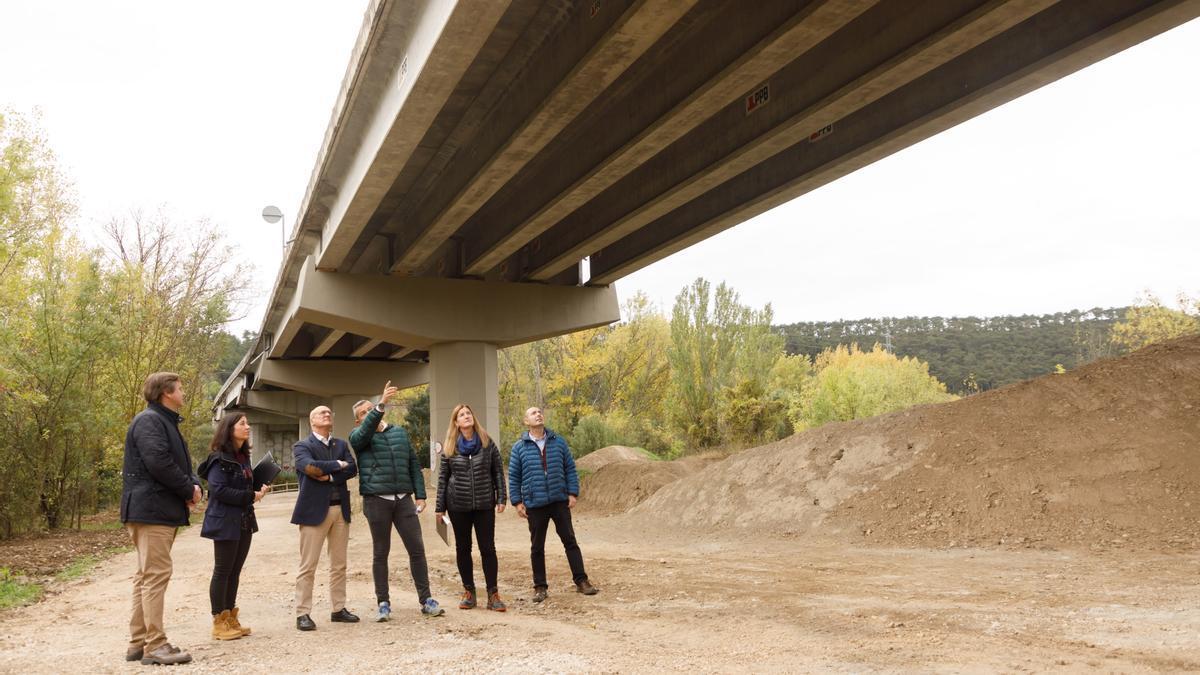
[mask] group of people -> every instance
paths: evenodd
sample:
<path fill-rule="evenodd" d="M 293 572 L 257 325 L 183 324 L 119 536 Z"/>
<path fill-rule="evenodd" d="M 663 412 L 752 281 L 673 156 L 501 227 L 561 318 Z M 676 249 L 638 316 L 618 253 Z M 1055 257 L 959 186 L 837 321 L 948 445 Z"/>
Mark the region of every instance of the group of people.
<path fill-rule="evenodd" d="M 162 372 L 149 375 L 142 390 L 148 406 L 131 421 L 125 440 L 121 517 L 138 553 L 127 661 L 165 665 L 188 663 L 191 655 L 168 642 L 163 625 L 163 601 L 172 570 L 171 550 L 178 527 L 189 525 L 189 514 L 203 500 L 202 482 L 209 486 L 201 536 L 213 540 L 214 562 L 209 588 L 213 639 L 230 640 L 252 634 L 240 621 L 237 600 L 240 575 L 258 526 L 253 507 L 272 489 L 257 480 L 251 467 L 250 425 L 244 413 L 227 413 L 217 424 L 207 457 L 193 472 L 187 444 L 179 428 L 184 392 L 178 374 Z M 346 575 L 351 508 L 347 481 L 357 476 L 373 546 L 372 570 L 378 622 L 391 618 L 388 560 L 394 528 L 405 546 L 421 612 L 428 617 L 445 614 L 431 593 L 419 516 L 426 508 L 426 492 L 420 463 L 403 428 L 383 421 L 387 406 L 399 391 L 388 381 L 377 403 L 362 399 L 352 407 L 356 425 L 347 441 L 333 436 L 333 410 L 320 405 L 308 415 L 312 433 L 292 446 L 300 489 L 290 522 L 299 526 L 300 563 L 296 579 L 296 628 L 306 632 L 318 628 L 311 617 L 314 580 L 323 545 L 329 550 L 331 622 L 355 623 L 361 619 L 347 608 Z M 474 609 L 482 600 L 489 611 L 507 611 L 498 588 L 498 564 L 494 539 L 496 517 L 511 503 L 530 528 L 533 602 L 544 602 L 548 594 L 544 547 L 551 520 L 565 549 L 576 590 L 589 596 L 599 592 L 588 579 L 570 515 L 579 494 L 578 474 L 566 441 L 545 427 L 543 411 L 535 406 L 524 411 L 526 430 L 511 448 L 507 472 L 498 448 L 467 404 L 458 404 L 451 414 L 440 461 L 434 516 L 453 528 L 458 569 L 463 588 L 459 609 Z M 486 587 L 486 600 L 476 594 L 471 533 L 480 552 Z"/>

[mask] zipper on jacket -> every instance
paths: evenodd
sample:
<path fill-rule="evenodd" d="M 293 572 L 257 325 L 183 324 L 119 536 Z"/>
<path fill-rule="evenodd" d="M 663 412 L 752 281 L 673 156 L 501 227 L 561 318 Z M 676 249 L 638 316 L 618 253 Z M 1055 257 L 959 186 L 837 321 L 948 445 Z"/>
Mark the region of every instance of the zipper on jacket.
<path fill-rule="evenodd" d="M 473 455 L 468 455 L 468 475 L 470 476 L 471 496 L 472 511 L 476 505 L 476 497 L 475 480 L 473 464 Z"/>

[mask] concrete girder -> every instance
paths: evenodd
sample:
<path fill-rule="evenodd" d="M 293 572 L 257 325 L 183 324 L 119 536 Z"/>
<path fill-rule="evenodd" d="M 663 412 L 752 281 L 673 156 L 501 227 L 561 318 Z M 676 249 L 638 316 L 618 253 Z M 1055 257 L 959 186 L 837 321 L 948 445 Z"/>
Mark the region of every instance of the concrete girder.
<path fill-rule="evenodd" d="M 325 356 L 332 347 L 342 338 L 347 334 L 346 331 L 334 329 L 331 329 L 328 333 L 312 351 L 310 355 L 313 358 L 319 358 Z"/>
<path fill-rule="evenodd" d="M 297 416 L 286 416 L 252 410 L 241 411 L 246 417 L 248 422 L 252 425 L 264 425 L 295 426 L 296 424 Z"/>
<path fill-rule="evenodd" d="M 591 261 L 591 283 L 606 284 L 862 167 L 1179 24 L 1200 14 L 1200 1 L 1170 3 L 1122 0 L 1065 0 L 1058 5 L 912 83 L 836 122 L 831 133 L 815 142 L 802 141 L 593 255 Z"/>
<path fill-rule="evenodd" d="M 510 4 L 508 0 L 409 0 L 405 2 L 384 2 L 376 4 L 374 36 L 400 32 L 404 38 L 379 39 L 371 45 L 370 57 L 347 75 L 342 96 L 357 82 L 369 82 L 369 86 L 354 88 L 354 117 L 342 120 L 337 127 L 336 152 L 324 159 L 339 164 L 334 175 L 341 177 L 341 186 L 335 186 L 324 223 L 304 224 L 322 232 L 318 263 L 322 269 L 341 269 L 370 219 L 468 67 Z"/>
<path fill-rule="evenodd" d="M 306 418 L 311 410 L 320 405 L 326 405 L 330 402 L 324 397 L 320 397 L 293 391 L 265 391 L 247 390 L 242 392 L 236 404 L 236 408 L 249 411 L 258 411 L 291 419 L 294 424 L 296 418 Z"/>
<path fill-rule="evenodd" d="M 541 246 L 529 255 L 530 280 L 548 279 L 581 258 L 594 253 L 631 234 L 774 155 L 972 49 L 1054 4 L 1056 0 L 992 0 L 981 3 L 933 3 L 922 5 L 923 12 L 913 12 L 911 2 L 881 2 L 769 77 L 770 93 L 768 103 L 748 113 L 743 100 L 734 101 L 539 237 Z"/>
<path fill-rule="evenodd" d="M 517 172 L 531 160 L 574 118 L 582 112 L 691 9 L 697 0 L 616 0 L 604 3 L 579 3 L 568 25 L 543 47 L 536 68 L 514 82 L 488 122 L 487 134 L 474 140 L 468 156 L 457 158 L 413 214 L 404 217 L 416 226 L 403 229 L 397 241 L 392 272 L 411 275 L 420 271 L 443 242 L 453 234 Z"/>
<path fill-rule="evenodd" d="M 400 347 L 391 353 L 388 358 L 392 360 L 399 360 L 418 350 L 413 347 Z"/>
<path fill-rule="evenodd" d="M 506 190 L 506 197 L 479 214 L 478 225 L 464 237 L 467 275 L 484 275 L 543 232 L 718 111 L 726 107 L 796 57 L 814 47 L 879 0 L 827 0 L 796 7 L 778 3 L 727 3 L 700 25 L 689 30 L 684 46 L 699 45 L 703 48 L 676 48 L 664 56 L 659 67 L 621 88 L 614 87 L 605 93 L 604 107 L 591 114 L 586 128 L 576 134 L 590 141 L 575 144 L 578 150 L 521 183 L 521 189 Z M 639 103 L 617 115 L 613 109 L 623 99 Z M 537 210 L 524 216 L 526 205 L 536 205 Z"/>
<path fill-rule="evenodd" d="M 443 342 L 485 341 L 504 347 L 604 325 L 620 320 L 615 289 L 490 282 L 454 279 L 390 277 L 321 272 L 306 263 L 279 334 L 294 334 L 305 321 L 396 344 L 421 349 Z M 289 345 L 278 340 L 270 347 L 272 360 L 283 356 Z M 377 369 L 394 367 L 374 364 Z"/>
<path fill-rule="evenodd" d="M 391 362 L 359 361 L 323 361 L 263 359 L 255 378 L 256 382 L 324 398 L 349 395 L 380 389 L 386 380 L 391 380 L 394 385 L 403 389 L 428 383 L 428 364 Z"/>
<path fill-rule="evenodd" d="M 354 358 L 360 358 L 365 356 L 374 349 L 384 342 L 383 340 L 376 338 L 371 338 L 356 348 L 351 352 L 350 356 Z"/>

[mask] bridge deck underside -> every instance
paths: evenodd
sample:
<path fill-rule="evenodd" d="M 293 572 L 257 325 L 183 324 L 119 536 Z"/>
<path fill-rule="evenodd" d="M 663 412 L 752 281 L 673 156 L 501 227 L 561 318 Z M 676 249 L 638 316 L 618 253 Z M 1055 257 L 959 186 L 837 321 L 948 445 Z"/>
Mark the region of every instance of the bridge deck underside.
<path fill-rule="evenodd" d="M 580 259 L 591 256 L 591 284 L 606 284 L 820 185 L 1197 15 L 1196 3 L 1147 0 L 951 0 L 914 5 L 902 0 L 699 2 L 672 0 L 557 2 L 514 0 L 503 12 L 400 167 L 369 217 L 322 223 L 324 241 L 337 243 L 316 260 L 319 269 L 576 284 Z"/>
<path fill-rule="evenodd" d="M 420 361 L 428 357 L 425 343 L 398 344 L 385 334 L 360 334 L 346 324 L 289 316 L 305 265 L 327 272 L 601 287 L 732 226 L 1009 100 L 1200 15 L 1200 0 L 814 0 L 712 1 L 688 0 L 410 0 L 373 0 L 296 228 L 297 239 L 277 282 L 264 330 L 273 335 L 270 358 Z M 582 280 L 580 260 L 590 257 L 590 277 Z"/>

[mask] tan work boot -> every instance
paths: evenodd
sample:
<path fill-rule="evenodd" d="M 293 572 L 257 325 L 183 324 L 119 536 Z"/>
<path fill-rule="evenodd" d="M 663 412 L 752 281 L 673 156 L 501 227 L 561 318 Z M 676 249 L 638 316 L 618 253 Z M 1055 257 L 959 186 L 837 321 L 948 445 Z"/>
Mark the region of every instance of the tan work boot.
<path fill-rule="evenodd" d="M 212 637 L 217 640 L 229 640 L 241 638 L 243 633 L 229 625 L 230 610 L 224 610 L 220 614 L 213 616 Z"/>
<path fill-rule="evenodd" d="M 236 607 L 228 611 L 230 614 L 228 623 L 231 627 L 240 632 L 242 636 L 247 636 L 252 634 L 252 630 L 248 627 L 240 624 L 238 617 L 238 608 Z"/>

